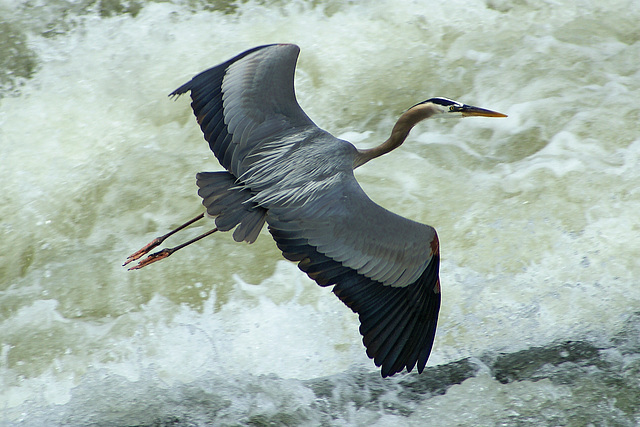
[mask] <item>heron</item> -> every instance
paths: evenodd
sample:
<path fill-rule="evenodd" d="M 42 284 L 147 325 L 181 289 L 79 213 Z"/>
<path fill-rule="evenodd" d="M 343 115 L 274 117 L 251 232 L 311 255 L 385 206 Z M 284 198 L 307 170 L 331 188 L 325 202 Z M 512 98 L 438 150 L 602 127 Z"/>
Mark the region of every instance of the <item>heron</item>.
<path fill-rule="evenodd" d="M 431 98 L 416 104 L 400 115 L 387 140 L 374 148 L 361 149 L 322 130 L 308 117 L 295 99 L 294 74 L 300 48 L 293 44 L 272 44 L 255 47 L 197 75 L 169 95 L 175 98 L 190 91 L 191 106 L 206 140 L 224 171 L 196 173 L 196 184 L 208 217 L 214 218 L 215 228 L 180 245 L 150 254 L 129 270 L 139 269 L 169 256 L 178 250 L 217 231 L 232 231 L 234 241 L 254 243 L 265 224 L 285 259 L 298 263 L 298 267 L 319 285 L 332 288 L 333 293 L 359 317 L 363 345 L 383 377 L 415 369 L 422 374 L 432 349 L 441 302 L 439 239 L 433 227 L 400 216 L 373 202 L 359 185 L 354 175 L 354 169 L 399 147 L 417 123 L 431 117 L 503 117 L 507 115 L 440 97 Z M 203 213 L 166 234 L 157 238 L 127 258 L 125 265 L 144 256 L 170 236 L 205 217 Z"/>

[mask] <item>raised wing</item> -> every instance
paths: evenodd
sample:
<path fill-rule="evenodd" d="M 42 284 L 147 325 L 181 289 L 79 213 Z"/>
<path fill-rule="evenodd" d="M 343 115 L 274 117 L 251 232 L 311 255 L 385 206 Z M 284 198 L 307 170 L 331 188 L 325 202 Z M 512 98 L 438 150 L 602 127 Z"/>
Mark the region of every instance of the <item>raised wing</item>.
<path fill-rule="evenodd" d="M 317 128 L 300 107 L 296 100 L 294 88 L 294 75 L 297 58 L 300 50 L 298 46 L 289 44 L 277 44 L 256 47 L 240 54 L 224 63 L 200 73 L 170 94 L 170 96 L 180 95 L 191 90 L 192 107 L 199 124 L 210 147 L 223 167 L 237 177 L 241 176 L 244 171 L 242 165 L 245 158 L 251 151 L 260 150 L 260 146 L 275 138 L 291 133 L 294 129 Z"/>

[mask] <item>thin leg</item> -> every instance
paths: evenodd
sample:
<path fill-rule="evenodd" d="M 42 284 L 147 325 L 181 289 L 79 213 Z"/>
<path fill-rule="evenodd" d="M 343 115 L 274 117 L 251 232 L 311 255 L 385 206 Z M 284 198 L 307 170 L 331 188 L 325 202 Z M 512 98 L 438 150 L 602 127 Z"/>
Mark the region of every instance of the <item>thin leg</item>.
<path fill-rule="evenodd" d="M 198 236 L 191 240 L 180 245 L 176 246 L 172 248 L 166 248 L 160 251 L 154 253 L 150 255 L 146 258 L 141 261 L 135 266 L 128 269 L 129 270 L 133 270 L 142 268 L 150 264 L 160 260 L 168 257 L 177 251 L 199 240 L 212 234 L 219 229 L 215 228 L 211 230 Z"/>
<path fill-rule="evenodd" d="M 138 259 L 149 252 L 154 248 L 158 246 L 167 238 L 181 230 L 203 218 L 204 218 L 204 212 L 196 217 L 190 220 L 173 230 L 162 236 L 156 238 L 148 244 L 133 254 L 128 257 L 123 265 L 124 266 L 133 261 Z"/>

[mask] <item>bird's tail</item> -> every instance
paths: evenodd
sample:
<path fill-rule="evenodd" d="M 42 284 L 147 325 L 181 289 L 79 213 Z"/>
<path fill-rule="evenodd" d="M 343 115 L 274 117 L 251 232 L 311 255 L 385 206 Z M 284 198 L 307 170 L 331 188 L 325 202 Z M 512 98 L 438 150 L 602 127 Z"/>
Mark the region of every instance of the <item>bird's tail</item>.
<path fill-rule="evenodd" d="M 267 210 L 248 200 L 254 195 L 250 191 L 238 185 L 233 175 L 227 172 L 201 172 L 196 175 L 196 182 L 199 188 L 198 194 L 203 200 L 202 204 L 206 207 L 208 216 L 214 217 L 217 228 L 221 231 L 228 231 L 237 226 L 233 234 L 234 241 L 245 241 L 252 244 L 257 238 L 265 223 Z"/>

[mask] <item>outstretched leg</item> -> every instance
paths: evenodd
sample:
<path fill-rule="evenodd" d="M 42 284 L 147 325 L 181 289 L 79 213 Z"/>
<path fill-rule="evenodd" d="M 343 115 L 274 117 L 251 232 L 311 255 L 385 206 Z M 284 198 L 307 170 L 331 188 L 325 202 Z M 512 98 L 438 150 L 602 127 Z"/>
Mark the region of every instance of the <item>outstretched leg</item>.
<path fill-rule="evenodd" d="M 199 240 L 212 234 L 219 229 L 215 228 L 194 238 L 182 244 L 172 248 L 166 248 L 162 250 L 149 255 L 149 256 L 141 261 L 136 265 L 127 270 L 133 270 L 142 268 L 150 264 L 160 260 L 168 257 L 175 252 Z M 160 238 L 165 238 L 165 235 Z"/>
<path fill-rule="evenodd" d="M 124 266 L 131 262 L 140 258 L 149 252 L 154 248 L 158 246 L 166 239 L 172 235 L 194 223 L 203 218 L 204 218 L 204 212 L 196 217 L 190 220 L 164 235 L 156 238 L 148 244 L 133 254 L 128 257 L 123 265 Z"/>

